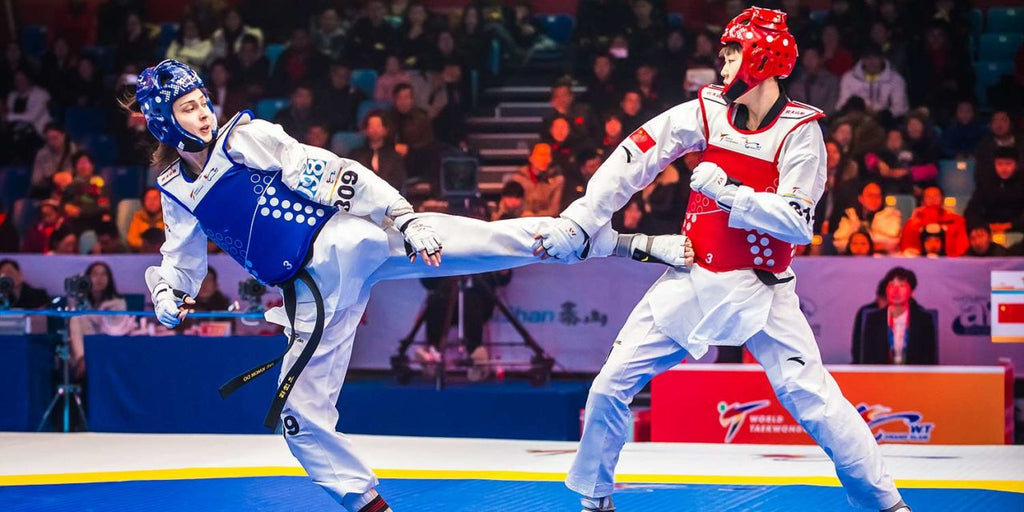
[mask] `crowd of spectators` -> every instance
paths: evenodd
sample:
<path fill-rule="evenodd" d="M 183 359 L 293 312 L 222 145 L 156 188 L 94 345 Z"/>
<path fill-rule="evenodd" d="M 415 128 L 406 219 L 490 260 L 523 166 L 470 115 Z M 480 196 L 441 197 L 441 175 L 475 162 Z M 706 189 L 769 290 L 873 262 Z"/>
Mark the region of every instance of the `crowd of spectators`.
<path fill-rule="evenodd" d="M 526 65 L 534 54 L 556 47 L 526 2 L 470 1 L 462 8 L 432 10 L 425 3 L 396 0 L 289 2 L 254 0 L 233 3 L 192 0 L 174 26 L 146 16 L 146 1 L 76 2 L 54 20 L 44 54 L 31 56 L 16 42 L 6 43 L 0 82 L 0 165 L 31 167 L 30 197 L 36 210 L 31 224 L 19 231 L 11 228 L 13 204 L 0 205 L 0 252 L 78 253 L 156 252 L 163 239 L 158 190 L 139 190 L 136 209 L 122 216 L 100 169 L 108 165 L 147 166 L 150 149 L 144 119 L 118 107 L 118 97 L 131 90 L 137 72 L 163 58 L 176 58 L 202 71 L 220 122 L 269 98 L 289 100 L 271 117 L 296 139 L 358 160 L 404 191 L 421 182 L 437 195 L 442 156 L 452 151 L 474 151 L 467 138 L 474 73 L 499 84 L 488 63 L 492 46 L 511 69 Z M 1016 53 L 1016 73 L 977 98 L 970 43 L 970 5 L 960 0 L 835 0 L 815 19 L 800 0 L 766 3 L 786 11 L 802 52 L 796 70 L 782 85 L 791 99 L 810 103 L 826 112 L 828 186 L 815 214 L 815 243 L 801 250 L 813 254 L 940 256 L 986 256 L 1021 250 L 992 242 L 1024 228 L 1024 144 L 1020 98 L 1024 95 L 1024 47 Z M 696 95 L 702 85 L 715 81 L 720 64 L 717 41 L 722 25 L 749 4 L 738 0 L 716 1 L 703 18 L 673 22 L 662 0 L 579 0 L 574 31 L 564 47 L 563 78 L 552 84 L 549 110 L 542 118 L 540 137 L 519 169 L 506 177 L 522 189 L 522 215 L 554 215 L 585 192 L 587 181 L 618 143 L 649 118 Z M 623 232 L 678 233 L 689 192 L 688 174 L 700 155 L 690 155 L 674 163 L 615 217 L 615 226 Z M 68 130 L 69 111 L 92 107 L 102 112 L 104 128 L 119 150 L 112 156 L 100 155 L 93 136 L 75 138 Z M 942 190 L 939 167 L 945 159 L 973 165 L 972 195 Z M 352 71 L 366 69 L 379 73 L 372 91 L 359 86 Z M 349 146 L 334 139 L 336 132 L 362 132 Z"/>

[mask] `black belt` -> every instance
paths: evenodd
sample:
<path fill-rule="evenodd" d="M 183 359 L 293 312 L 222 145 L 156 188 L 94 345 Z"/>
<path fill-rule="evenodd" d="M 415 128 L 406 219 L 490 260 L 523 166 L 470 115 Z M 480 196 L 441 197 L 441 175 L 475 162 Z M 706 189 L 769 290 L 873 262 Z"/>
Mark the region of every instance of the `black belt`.
<path fill-rule="evenodd" d="M 766 270 L 754 268 L 753 271 L 760 281 L 767 286 L 772 286 L 788 282 L 794 279 L 794 275 L 781 278 L 776 275 L 776 274 Z"/>
<path fill-rule="evenodd" d="M 325 319 L 325 308 L 321 293 L 307 270 L 303 268 L 295 277 L 307 286 L 313 295 L 316 306 L 316 315 L 314 328 L 307 343 L 291 368 L 282 380 L 264 422 L 265 426 L 270 429 L 276 429 L 285 403 L 298 377 L 313 355 L 322 337 Z M 295 328 L 296 305 L 297 301 L 294 279 L 282 287 L 285 309 L 291 328 L 291 334 L 286 351 L 279 356 L 235 377 L 219 388 L 220 396 L 225 398 L 243 385 L 266 372 L 278 364 L 292 347 L 298 338 Z"/>

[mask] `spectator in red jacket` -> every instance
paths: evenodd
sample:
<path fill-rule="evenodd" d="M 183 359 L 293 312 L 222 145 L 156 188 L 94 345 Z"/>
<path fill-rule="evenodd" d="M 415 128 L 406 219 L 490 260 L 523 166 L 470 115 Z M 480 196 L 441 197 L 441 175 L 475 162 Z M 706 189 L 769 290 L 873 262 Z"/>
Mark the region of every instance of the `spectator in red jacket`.
<path fill-rule="evenodd" d="M 39 208 L 39 220 L 30 227 L 23 240 L 22 252 L 31 253 L 48 253 L 50 237 L 63 223 L 62 209 L 58 200 L 48 199 L 41 202 Z"/>
<path fill-rule="evenodd" d="M 841 77 L 848 71 L 853 68 L 855 61 L 853 54 L 840 42 L 840 35 L 838 29 L 833 25 L 827 25 L 822 29 L 821 38 L 823 50 L 824 67 L 835 76 Z"/>
<path fill-rule="evenodd" d="M 943 234 L 945 255 L 954 257 L 963 255 L 969 247 L 965 218 L 944 208 L 944 194 L 939 186 L 931 186 L 924 190 L 920 207 L 915 209 L 903 230 L 901 238 L 901 250 L 905 256 L 918 256 L 923 254 L 921 239 L 922 235 L 925 231 L 938 229 L 938 233 Z"/>

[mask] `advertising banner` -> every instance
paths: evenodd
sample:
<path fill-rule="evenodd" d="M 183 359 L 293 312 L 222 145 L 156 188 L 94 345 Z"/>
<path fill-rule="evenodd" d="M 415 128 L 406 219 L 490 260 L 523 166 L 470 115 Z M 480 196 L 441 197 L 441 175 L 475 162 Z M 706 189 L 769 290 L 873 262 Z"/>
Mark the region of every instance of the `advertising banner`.
<path fill-rule="evenodd" d="M 844 395 L 858 410 L 879 442 L 922 444 L 1003 444 L 1005 437 L 1005 370 L 1001 367 L 951 367 L 857 366 L 839 365 L 828 368 L 838 383 Z M 778 401 L 760 365 L 718 365 L 683 364 L 655 378 L 652 383 L 651 440 L 657 442 L 735 443 L 743 444 L 811 444 L 815 443 Z"/>
<path fill-rule="evenodd" d="M 899 265 L 915 272 L 918 284 L 912 296 L 922 307 L 938 312 L 939 363 L 946 365 L 995 365 L 1001 357 L 1012 358 L 1017 368 L 1024 368 L 1024 343 L 992 343 L 992 322 L 1017 318 L 1017 310 L 1000 311 L 992 307 L 992 271 L 1024 271 L 1024 258 L 961 258 L 949 259 L 899 258 L 800 257 L 793 262 L 801 308 L 810 325 L 826 364 L 850 364 L 854 317 L 859 307 L 874 300 L 876 283 L 892 268 Z M 497 290 L 498 295 L 508 306 L 512 314 L 556 361 L 555 371 L 598 372 L 628 314 L 665 268 L 659 265 L 643 264 L 618 258 L 604 258 L 575 265 L 539 264 L 514 270 L 510 284 Z M 387 369 L 401 339 L 409 334 L 427 292 L 417 279 L 383 282 L 375 287 L 357 335 L 351 366 L 356 369 Z M 143 277 L 147 266 L 159 264 L 159 255 L 54 256 L 15 254 L 2 256 L 19 261 L 26 282 L 54 294 L 62 293 L 64 277 L 83 272 L 90 262 L 101 259 L 110 263 L 119 292 L 149 295 Z M 231 298 L 237 296 L 238 282 L 249 276 L 225 254 L 210 255 L 209 264 L 218 270 L 220 289 Z M 509 323 L 497 310 L 485 328 L 485 341 L 515 343 L 521 339 Z M 531 353 L 520 345 L 495 347 L 492 352 L 508 362 L 528 359 Z M 272 289 L 264 298 L 266 303 L 281 303 L 280 295 Z M 1006 300 L 1024 301 L 1023 293 L 998 295 Z M 714 362 L 714 349 L 700 362 Z M 422 328 L 416 339 L 425 338 Z"/>

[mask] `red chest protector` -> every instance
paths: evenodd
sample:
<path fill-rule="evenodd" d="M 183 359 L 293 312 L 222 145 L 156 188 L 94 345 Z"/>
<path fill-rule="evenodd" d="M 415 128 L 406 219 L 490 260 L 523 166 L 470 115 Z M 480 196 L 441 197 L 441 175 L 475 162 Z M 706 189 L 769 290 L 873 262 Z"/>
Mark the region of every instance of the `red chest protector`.
<path fill-rule="evenodd" d="M 779 182 L 778 160 L 785 139 L 799 126 L 825 116 L 822 112 L 810 106 L 790 101 L 770 125 L 761 130 L 752 131 L 736 128 L 731 122 L 736 104 L 729 106 L 722 97 L 722 87 L 712 85 L 703 88 L 699 95 L 708 145 L 701 159 L 719 165 L 728 176 L 759 192 L 776 192 Z M 794 245 L 777 239 L 771 235 L 753 230 L 731 228 L 728 224 L 729 212 L 722 210 L 715 201 L 700 193 L 691 192 L 682 230 L 692 241 L 695 252 L 695 262 L 704 268 L 717 272 L 754 268 L 780 273 L 789 266 L 795 251 Z"/>

